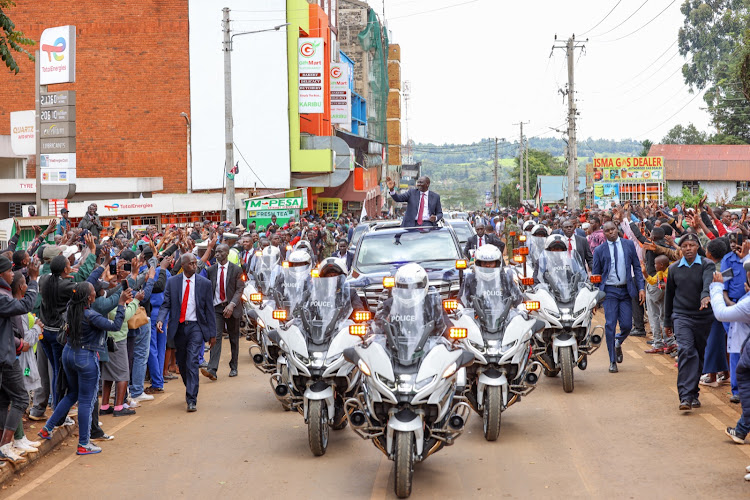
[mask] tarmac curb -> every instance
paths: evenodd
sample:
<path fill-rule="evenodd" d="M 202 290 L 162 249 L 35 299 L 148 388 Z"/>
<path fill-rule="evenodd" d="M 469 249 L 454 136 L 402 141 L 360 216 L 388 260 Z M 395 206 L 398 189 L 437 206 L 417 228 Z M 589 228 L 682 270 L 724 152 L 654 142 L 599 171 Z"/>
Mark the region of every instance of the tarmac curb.
<path fill-rule="evenodd" d="M 31 435 L 27 431 L 27 437 L 31 440 L 42 440 L 42 445 L 38 448 L 38 453 L 27 453 L 23 456 L 28 460 L 25 463 L 15 464 L 6 461 L 6 465 L 0 469 L 0 486 L 7 481 L 12 479 L 19 473 L 43 457 L 51 452 L 61 443 L 70 436 L 77 433 L 78 425 L 76 417 L 76 424 L 68 426 L 61 426 L 54 430 L 51 440 L 43 440 L 35 434 Z M 44 422 L 40 422 L 39 430 L 43 426 Z"/>

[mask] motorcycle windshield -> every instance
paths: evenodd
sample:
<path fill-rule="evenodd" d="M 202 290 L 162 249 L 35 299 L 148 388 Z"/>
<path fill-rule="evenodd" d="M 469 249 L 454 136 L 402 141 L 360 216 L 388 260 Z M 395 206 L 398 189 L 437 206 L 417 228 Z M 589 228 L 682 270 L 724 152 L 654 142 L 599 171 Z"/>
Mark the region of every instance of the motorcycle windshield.
<path fill-rule="evenodd" d="M 425 303 L 426 295 L 424 291 L 405 288 L 393 288 L 393 301 L 390 313 L 390 320 L 394 344 L 393 349 L 400 364 L 411 365 L 422 356 L 423 352 L 424 337 L 428 334 L 425 321 Z"/>
<path fill-rule="evenodd" d="M 506 281 L 507 279 L 503 268 L 488 268 L 476 266 L 474 272 L 476 279 L 476 296 L 479 300 L 484 314 L 484 320 L 487 328 L 494 331 L 499 328 L 507 316 L 509 308 L 508 306 L 512 299 L 509 292 Z"/>
<path fill-rule="evenodd" d="M 527 241 L 529 248 L 528 260 L 534 265 L 538 263 L 541 257 L 544 252 L 544 248 L 546 239 L 545 237 L 534 236 L 530 236 Z"/>
<path fill-rule="evenodd" d="M 271 255 L 264 255 L 260 257 L 260 262 L 258 267 L 259 271 L 258 272 L 260 276 L 264 295 L 268 294 L 273 282 L 272 278 L 276 275 L 275 271 L 279 264 L 277 256 L 273 254 Z"/>
<path fill-rule="evenodd" d="M 564 303 L 569 303 L 574 299 L 580 283 L 585 275 L 581 261 L 578 252 L 556 251 L 544 251 L 542 255 L 542 261 L 539 268 L 542 277 L 542 281 L 547 284 L 550 290 L 558 301 Z"/>
<path fill-rule="evenodd" d="M 328 278 L 316 278 L 311 280 L 309 297 L 302 307 L 302 313 L 307 320 L 307 334 L 312 342 L 318 344 L 323 342 L 338 330 L 340 323 L 350 317 L 352 310 L 349 285 L 346 281 L 346 277 L 342 275 Z"/>
<path fill-rule="evenodd" d="M 297 307 L 302 301 L 304 297 L 305 285 L 310 279 L 309 268 L 305 266 L 301 267 L 289 268 L 284 268 L 282 272 L 283 276 L 283 300 L 289 303 L 289 312 L 294 314 Z"/>

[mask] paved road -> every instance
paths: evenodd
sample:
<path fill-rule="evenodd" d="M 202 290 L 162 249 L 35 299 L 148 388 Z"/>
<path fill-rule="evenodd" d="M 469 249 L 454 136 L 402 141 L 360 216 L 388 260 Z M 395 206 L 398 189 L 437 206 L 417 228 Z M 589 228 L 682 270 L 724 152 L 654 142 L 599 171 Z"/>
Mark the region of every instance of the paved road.
<path fill-rule="evenodd" d="M 536 391 L 504 413 L 500 440 L 488 444 L 482 436 L 481 419 L 473 415 L 464 434 L 456 442 L 416 466 L 413 498 L 511 497 L 522 498 L 749 498 L 750 484 L 743 481 L 744 469 L 750 462 L 750 447 L 733 444 L 722 433 L 724 427 L 737 421 L 737 407 L 727 403 L 727 387 L 702 392 L 703 408 L 686 415 L 679 412 L 675 386 L 676 372 L 670 357 L 643 354 L 644 339 L 631 339 L 625 343 L 625 361 L 618 374 L 607 374 L 607 353 L 600 350 L 591 358 L 587 372 L 576 371 L 575 393 L 565 395 L 559 379 L 542 378 Z M 78 498 L 85 491 L 99 496 L 120 495 L 132 498 L 393 498 L 392 466 L 371 443 L 360 439 L 349 429 L 333 433 L 326 456 L 314 458 L 308 450 L 306 428 L 299 413 L 284 413 L 272 394 L 266 377 L 253 368 L 243 340 L 239 378 L 229 379 L 227 366 L 222 366 L 217 383 L 202 378 L 197 414 L 186 414 L 183 388 L 178 380 L 167 384 L 167 393 L 139 409 L 136 416 L 125 418 L 101 417 L 107 431 L 116 433 L 116 440 L 103 444 L 103 454 L 77 458 L 73 440 L 38 462 L 0 495 L 5 498 Z"/>

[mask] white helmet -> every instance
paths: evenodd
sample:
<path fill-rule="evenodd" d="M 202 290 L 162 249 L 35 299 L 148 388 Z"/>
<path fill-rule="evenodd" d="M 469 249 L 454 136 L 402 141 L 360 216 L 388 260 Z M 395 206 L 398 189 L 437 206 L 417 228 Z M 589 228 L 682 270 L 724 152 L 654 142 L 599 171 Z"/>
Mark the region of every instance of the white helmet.
<path fill-rule="evenodd" d="M 280 251 L 278 247 L 273 246 L 269 246 L 265 248 L 264 247 L 261 258 L 261 263 L 264 268 L 271 269 L 280 263 Z"/>
<path fill-rule="evenodd" d="M 429 279 L 427 273 L 419 264 L 413 263 L 409 263 L 399 268 L 395 275 L 393 293 L 394 300 L 398 301 L 404 305 L 413 305 L 422 300 L 426 297 L 429 285 Z"/>
<path fill-rule="evenodd" d="M 527 220 L 529 221 L 524 222 L 523 227 L 523 231 L 528 232 L 529 232 L 532 230 L 536 223 L 532 220 Z"/>
<path fill-rule="evenodd" d="M 297 275 L 306 275 L 310 272 L 311 264 L 311 257 L 305 250 L 293 250 L 290 254 L 287 260 L 288 264 L 287 272 Z"/>
<path fill-rule="evenodd" d="M 345 260 L 341 258 L 335 257 L 330 257 L 325 259 L 320 263 L 319 270 L 319 275 L 324 276 L 331 272 L 335 272 L 340 275 L 348 275 L 348 269 Z"/>
<path fill-rule="evenodd" d="M 487 244 L 477 249 L 476 253 L 474 255 L 475 261 L 478 265 L 479 262 L 495 262 L 498 264 L 494 267 L 502 267 L 502 254 L 498 247 L 494 245 Z"/>
<path fill-rule="evenodd" d="M 549 236 L 550 232 L 549 228 L 543 225 L 539 224 L 536 224 L 531 231 L 532 236 L 539 236 L 535 233 L 541 232 L 545 233 L 542 235 L 545 237 Z"/>
<path fill-rule="evenodd" d="M 300 240 L 295 244 L 294 249 L 295 250 L 303 250 L 307 252 L 311 257 L 313 253 L 311 244 L 306 240 Z"/>
<path fill-rule="evenodd" d="M 552 234 L 545 240 L 545 244 L 544 249 L 548 251 L 560 250 L 563 251 L 567 250 L 567 244 L 564 237 L 559 234 Z"/>

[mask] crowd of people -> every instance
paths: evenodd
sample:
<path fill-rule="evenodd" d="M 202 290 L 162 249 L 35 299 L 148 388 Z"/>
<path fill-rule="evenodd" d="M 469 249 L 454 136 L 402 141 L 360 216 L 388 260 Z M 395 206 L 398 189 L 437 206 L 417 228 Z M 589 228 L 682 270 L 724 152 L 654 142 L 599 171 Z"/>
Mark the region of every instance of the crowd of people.
<path fill-rule="evenodd" d="M 533 262 L 536 249 L 542 248 L 550 234 L 560 234 L 569 252 L 576 252 L 589 274 L 601 276 L 601 289 L 607 293 L 604 301 L 605 331 L 610 357 L 610 373 L 618 372 L 617 365 L 623 362 L 622 345 L 628 336 L 646 336 L 646 316 L 650 327 L 649 349 L 644 353 L 676 357 L 679 410 L 688 411 L 701 406 L 699 398 L 700 386 L 717 387 L 725 383 L 731 393 L 730 401 L 742 405 L 742 416 L 734 427 L 726 428 L 726 434 L 735 442 L 744 443 L 750 428 L 750 349 L 744 348 L 750 333 L 750 252 L 748 208 L 731 209 L 709 206 L 704 196 L 694 208 L 679 202 L 672 207 L 651 202 L 641 204 L 629 203 L 569 210 L 565 207 L 522 207 L 518 209 L 475 212 L 469 214 L 470 222 L 484 234 L 491 230 L 507 249 L 509 262 L 522 234 L 530 250 L 529 259 Z"/>
<path fill-rule="evenodd" d="M 239 327 L 242 305 L 243 278 L 265 247 L 277 247 L 283 259 L 294 244 L 305 239 L 316 262 L 332 256 L 351 259 L 348 243 L 359 220 L 346 213 L 334 218 L 311 213 L 278 224 L 275 215 L 265 227 L 251 222 L 247 228 L 229 223 L 197 222 L 187 227 L 170 226 L 161 231 L 154 226 L 131 231 L 126 223 L 104 226 L 93 203 L 77 225 L 70 222 L 68 210 L 62 209 L 60 220 L 53 220 L 46 229 L 34 227 L 35 236 L 23 250 L 19 246 L 19 227 L 0 256 L 0 420 L 4 424 L 0 445 L 0 465 L 26 462 L 28 454 L 36 453 L 43 439 L 51 439 L 57 427 L 76 424 L 72 417 L 78 415 L 79 437 L 77 453 L 82 455 L 102 452 L 96 443 L 115 439 L 101 427 L 109 425 L 102 415 L 125 416 L 136 414 L 136 408 L 163 392 L 165 384 L 181 377 L 186 387 L 187 412 L 197 411 L 198 373 L 215 381 L 220 370 L 221 337 L 230 337 L 229 377 L 238 375 Z M 29 419 L 45 423 L 34 441 L 24 435 L 22 417 L 27 410 Z"/>

